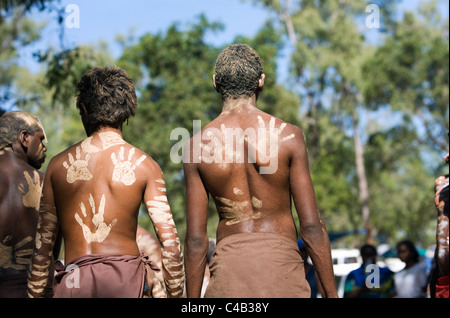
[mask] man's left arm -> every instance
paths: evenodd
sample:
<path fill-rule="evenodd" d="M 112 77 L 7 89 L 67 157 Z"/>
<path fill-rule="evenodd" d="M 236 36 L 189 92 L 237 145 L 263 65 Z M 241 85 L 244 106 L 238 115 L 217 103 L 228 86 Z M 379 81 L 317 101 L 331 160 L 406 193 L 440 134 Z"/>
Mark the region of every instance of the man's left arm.
<path fill-rule="evenodd" d="M 290 172 L 290 188 L 299 219 L 300 227 L 300 232 L 306 248 L 315 268 L 323 289 L 323 297 L 337 297 L 337 294 L 334 281 L 334 275 L 331 254 L 331 249 L 329 240 L 325 225 L 319 212 L 317 206 L 313 183 L 309 171 L 306 143 L 304 139 L 302 131 L 297 127 L 296 128 L 294 143 L 292 154 Z"/>
<path fill-rule="evenodd" d="M 207 232 L 208 198 L 208 193 L 200 177 L 196 164 L 192 163 L 184 163 L 184 168 L 186 187 L 186 220 L 185 255 L 186 281 L 187 298 L 197 298 L 201 296 L 201 292 L 206 264 L 207 255 L 209 243 Z"/>

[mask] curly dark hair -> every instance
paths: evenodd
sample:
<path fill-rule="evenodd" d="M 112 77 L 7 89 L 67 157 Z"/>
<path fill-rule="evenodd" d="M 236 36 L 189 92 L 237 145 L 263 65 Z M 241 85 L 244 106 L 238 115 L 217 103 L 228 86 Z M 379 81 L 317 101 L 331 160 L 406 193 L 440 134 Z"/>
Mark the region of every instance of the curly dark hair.
<path fill-rule="evenodd" d="M 36 132 L 41 131 L 45 133 L 43 126 L 39 119 L 35 116 L 27 112 L 21 111 L 10 111 L 3 114 L 0 118 L 0 150 L 6 147 L 10 147 L 17 139 L 21 131 L 25 130 L 29 134 L 33 136 Z"/>
<path fill-rule="evenodd" d="M 122 69 L 115 66 L 111 67 L 97 67 L 92 69 L 82 77 L 80 81 L 77 85 L 77 108 L 83 111 L 82 104 L 86 110 L 88 117 L 85 123 L 94 131 L 101 127 L 106 127 L 120 128 L 123 123 L 130 117 L 134 115 L 137 108 L 137 98 L 132 78 Z"/>
<path fill-rule="evenodd" d="M 217 58 L 215 68 L 215 76 L 216 88 L 224 100 L 229 98 L 250 97 L 256 93 L 258 86 L 258 82 L 263 72 L 263 68 L 260 56 L 253 48 L 245 44 L 233 44 L 222 51 Z"/>

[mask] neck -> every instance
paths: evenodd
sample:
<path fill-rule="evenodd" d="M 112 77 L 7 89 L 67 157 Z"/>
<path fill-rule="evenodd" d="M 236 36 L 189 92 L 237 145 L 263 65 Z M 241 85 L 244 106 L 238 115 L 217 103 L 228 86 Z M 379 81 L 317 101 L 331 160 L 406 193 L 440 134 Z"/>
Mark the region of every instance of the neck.
<path fill-rule="evenodd" d="M 89 137 L 95 135 L 102 133 L 109 132 L 115 133 L 121 136 L 122 136 L 122 130 L 117 128 L 107 127 L 100 127 L 100 128 L 94 131 L 88 135 Z"/>
<path fill-rule="evenodd" d="M 245 107 L 252 107 L 257 108 L 256 97 L 255 95 L 251 97 L 243 97 L 235 99 L 233 98 L 229 98 L 223 101 L 222 113 L 223 112 L 229 112 L 235 110 L 240 110 Z"/>
<path fill-rule="evenodd" d="M 25 153 L 22 150 L 17 147 L 19 147 L 16 143 L 15 145 L 9 146 L 4 148 L 0 150 L 0 154 L 1 154 L 13 160 L 19 160 L 24 162 L 24 163 L 28 164 L 27 158 Z"/>

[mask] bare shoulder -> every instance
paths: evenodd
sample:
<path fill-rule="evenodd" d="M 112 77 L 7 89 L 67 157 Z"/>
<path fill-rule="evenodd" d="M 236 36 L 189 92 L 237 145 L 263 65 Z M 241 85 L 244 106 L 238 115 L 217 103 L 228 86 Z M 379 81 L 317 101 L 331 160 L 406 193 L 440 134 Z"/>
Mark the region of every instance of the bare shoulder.
<path fill-rule="evenodd" d="M 300 143 L 304 144 L 305 142 L 305 138 L 304 134 L 302 130 L 299 126 L 283 121 L 282 122 L 286 124 L 285 132 L 284 133 L 284 137 L 285 141 L 287 140 L 291 140 L 296 143 Z"/>
<path fill-rule="evenodd" d="M 304 156 L 307 152 L 305 136 L 302 130 L 299 126 L 292 124 L 278 118 L 276 127 L 274 128 L 278 128 L 278 139 L 280 143 L 281 150 L 291 158 L 299 156 Z"/>
<path fill-rule="evenodd" d="M 305 142 L 304 135 L 302 129 L 298 126 L 290 123 L 282 119 L 272 115 L 262 112 L 264 117 L 258 115 L 259 124 L 260 128 L 263 127 L 271 129 L 276 129 L 279 141 L 280 141 L 284 144 L 290 145 L 288 144 L 296 145 L 301 144 Z M 267 121 L 269 122 L 267 126 Z"/>
<path fill-rule="evenodd" d="M 133 155 L 131 156 L 129 151 L 129 158 L 140 166 L 144 169 L 148 171 L 150 175 L 158 175 L 162 174 L 162 170 L 160 166 L 154 158 L 145 152 L 138 148 L 137 148 L 130 144 L 127 144 L 131 147 L 130 150 L 133 149 Z"/>
<path fill-rule="evenodd" d="M 67 148 L 54 156 L 50 159 L 45 175 L 53 173 L 54 170 L 58 171 L 63 164 L 64 162 L 73 163 L 78 160 L 81 155 L 76 155 L 76 151 L 77 145 L 78 147 L 80 143 L 79 143 Z M 75 155 L 72 155 L 72 153 L 75 154 Z"/>

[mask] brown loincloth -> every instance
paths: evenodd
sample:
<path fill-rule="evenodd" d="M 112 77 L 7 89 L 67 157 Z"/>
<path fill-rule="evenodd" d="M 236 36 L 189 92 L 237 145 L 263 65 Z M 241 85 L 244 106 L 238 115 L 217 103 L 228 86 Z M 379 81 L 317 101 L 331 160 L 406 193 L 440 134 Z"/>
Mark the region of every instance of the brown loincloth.
<path fill-rule="evenodd" d="M 144 289 L 146 281 L 146 271 L 159 271 L 160 269 L 144 255 L 138 256 L 128 256 L 130 255 L 119 256 L 87 255 L 76 258 L 64 267 L 60 262 L 55 266 L 57 272 L 53 284 L 54 298 L 142 298 L 144 296 Z"/>
<path fill-rule="evenodd" d="M 289 238 L 278 234 L 264 233 L 242 233 L 228 236 L 217 243 L 215 254 L 210 266 L 211 277 L 204 298 L 310 298 L 310 287 L 305 277 L 304 264 L 296 242 Z"/>

